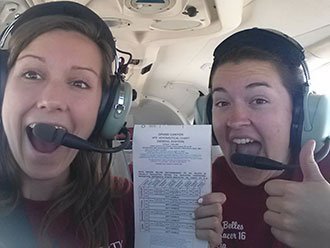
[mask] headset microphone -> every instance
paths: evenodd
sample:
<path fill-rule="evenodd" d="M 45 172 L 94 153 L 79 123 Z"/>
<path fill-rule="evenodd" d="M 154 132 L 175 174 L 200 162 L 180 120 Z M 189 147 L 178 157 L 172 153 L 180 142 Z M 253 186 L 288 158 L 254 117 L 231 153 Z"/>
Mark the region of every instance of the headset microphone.
<path fill-rule="evenodd" d="M 250 167 L 265 170 L 282 170 L 299 168 L 299 166 L 287 165 L 285 165 L 281 163 L 271 159 L 264 157 L 257 156 L 238 153 L 234 153 L 231 157 L 231 161 L 236 164 L 242 166 Z M 326 157 L 329 152 L 330 148 L 330 137 L 327 137 L 324 142 L 324 145 L 321 150 L 314 154 L 315 161 L 318 162 L 322 160 Z"/>
<path fill-rule="evenodd" d="M 127 147 L 130 141 L 130 133 L 127 128 L 122 128 L 122 132 L 126 136 L 124 142 L 119 146 L 112 148 L 107 148 L 107 149 L 95 147 L 94 145 L 83 139 L 77 136 L 67 133 L 64 129 L 55 127 L 55 126 L 43 123 L 39 123 L 35 125 L 32 131 L 34 135 L 38 137 L 41 140 L 45 142 L 52 143 L 59 146 L 60 145 L 75 149 L 82 150 L 92 151 L 102 153 L 113 153 L 118 152 L 122 150 Z"/>
<path fill-rule="evenodd" d="M 257 156 L 244 154 L 236 153 L 234 153 L 231 157 L 231 161 L 237 165 L 251 167 L 264 170 L 279 170 L 294 169 L 299 168 L 299 166 L 287 165 L 285 165 L 281 163 L 271 159 L 264 157 Z"/>

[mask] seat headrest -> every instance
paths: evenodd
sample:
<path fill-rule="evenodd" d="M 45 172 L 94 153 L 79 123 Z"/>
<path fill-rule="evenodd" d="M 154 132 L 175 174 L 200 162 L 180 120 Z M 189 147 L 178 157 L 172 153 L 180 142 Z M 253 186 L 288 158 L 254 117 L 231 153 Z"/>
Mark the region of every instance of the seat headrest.
<path fill-rule="evenodd" d="M 196 102 L 195 100 L 194 113 L 194 123 L 198 125 L 206 124 L 210 124 L 210 123 L 207 111 L 208 108 L 207 107 L 209 95 L 205 95 L 197 98 Z"/>

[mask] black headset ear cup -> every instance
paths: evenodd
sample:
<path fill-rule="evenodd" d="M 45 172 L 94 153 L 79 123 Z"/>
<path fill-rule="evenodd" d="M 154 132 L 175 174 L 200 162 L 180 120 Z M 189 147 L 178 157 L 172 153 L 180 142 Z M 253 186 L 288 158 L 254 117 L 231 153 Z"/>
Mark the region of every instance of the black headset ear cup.
<path fill-rule="evenodd" d="M 330 136 L 330 101 L 329 96 L 325 95 L 319 95 L 308 92 L 304 97 L 303 103 L 304 109 L 304 118 L 302 130 L 301 143 L 302 147 L 308 140 L 313 139 L 316 141 L 316 145 L 315 152 L 317 152 L 322 148 L 325 143 L 326 138 Z"/>
<path fill-rule="evenodd" d="M 304 114 L 303 103 L 305 96 L 300 92 L 293 96 L 292 117 L 290 133 L 290 146 L 291 152 L 293 155 L 294 161 L 291 162 L 298 162 L 298 158 L 301 147 L 301 140 L 304 117 Z"/>
<path fill-rule="evenodd" d="M 111 139 L 120 132 L 120 131 L 125 124 L 131 106 L 132 100 L 132 89 L 129 83 L 121 80 L 119 76 L 115 76 L 116 83 L 115 81 L 115 86 L 109 96 L 103 96 L 108 98 L 110 98 L 104 101 L 110 102 L 109 106 L 107 106 L 101 115 L 102 115 L 101 119 L 103 119 L 103 123 L 100 130 L 101 132 L 101 136 L 106 139 Z"/>

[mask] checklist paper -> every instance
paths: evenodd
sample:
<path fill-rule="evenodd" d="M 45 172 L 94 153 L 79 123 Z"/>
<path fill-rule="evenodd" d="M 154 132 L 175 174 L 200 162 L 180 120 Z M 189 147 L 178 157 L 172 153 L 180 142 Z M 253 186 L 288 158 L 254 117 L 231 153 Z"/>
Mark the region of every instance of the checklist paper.
<path fill-rule="evenodd" d="M 133 150 L 134 198 L 135 216 L 135 247 L 152 248 L 208 248 L 207 242 L 195 238 L 195 221 L 193 217 L 193 212 L 198 206 L 197 200 L 202 195 L 211 192 L 211 125 L 137 125 L 134 127 Z"/>

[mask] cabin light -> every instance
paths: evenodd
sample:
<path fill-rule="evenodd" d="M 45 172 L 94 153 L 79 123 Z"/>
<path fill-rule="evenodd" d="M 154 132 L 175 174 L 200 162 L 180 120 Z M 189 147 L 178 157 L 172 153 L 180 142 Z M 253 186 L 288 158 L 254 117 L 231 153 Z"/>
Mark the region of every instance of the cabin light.
<path fill-rule="evenodd" d="M 202 22 L 197 20 L 164 20 L 162 21 L 155 21 L 152 25 L 151 23 L 151 28 L 158 30 L 167 31 L 179 31 L 192 30 L 196 28 L 202 27 Z"/>
<path fill-rule="evenodd" d="M 125 0 L 125 4 L 127 8 L 138 13 L 143 14 L 155 14 L 163 12 L 168 10 L 173 7 L 176 1 L 174 0 Z"/>
<path fill-rule="evenodd" d="M 141 3 L 165 3 L 165 1 L 163 0 L 137 0 L 134 2 Z"/>
<path fill-rule="evenodd" d="M 113 28 L 120 28 L 127 27 L 131 25 L 131 21 L 125 19 L 113 18 L 107 18 L 109 19 L 105 19 L 104 21 L 107 25 L 108 27 Z"/>

